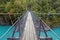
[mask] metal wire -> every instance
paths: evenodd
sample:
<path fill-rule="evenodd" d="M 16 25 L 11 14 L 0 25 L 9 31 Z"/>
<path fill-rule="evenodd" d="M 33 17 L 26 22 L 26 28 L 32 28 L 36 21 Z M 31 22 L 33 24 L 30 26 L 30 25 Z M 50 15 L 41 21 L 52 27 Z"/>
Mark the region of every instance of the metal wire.
<path fill-rule="evenodd" d="M 1 37 L 0 35 L 0 39 L 6 35 L 13 27 L 18 21 L 20 18 L 8 29 Z"/>
<path fill-rule="evenodd" d="M 47 27 L 51 30 L 52 34 L 53 32 L 55 36 L 60 40 L 60 36 L 57 35 L 46 23 L 40 18 L 41 20 L 46 26 Z"/>

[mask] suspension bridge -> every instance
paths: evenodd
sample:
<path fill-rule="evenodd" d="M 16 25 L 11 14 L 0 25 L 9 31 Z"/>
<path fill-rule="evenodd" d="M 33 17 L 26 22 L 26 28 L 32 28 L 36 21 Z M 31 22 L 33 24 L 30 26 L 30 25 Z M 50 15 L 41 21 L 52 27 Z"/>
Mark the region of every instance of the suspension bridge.
<path fill-rule="evenodd" d="M 12 36 L 9 38 L 6 39 L 9 40 L 53 40 L 52 37 L 48 37 L 47 33 L 46 32 L 47 30 L 51 30 L 51 33 L 52 31 L 55 36 L 56 34 L 56 37 L 60 40 L 60 37 L 47 25 L 41 18 L 37 18 L 36 15 L 34 15 L 32 11 L 27 11 L 22 17 L 18 17 L 17 21 L 4 33 L 0 38 L 1 39 L 3 37 L 7 34 L 8 34 L 8 32 L 12 29 L 10 28 L 14 28 Z M 45 35 L 45 37 L 40 37 L 39 35 L 41 31 L 43 31 Z M 14 36 L 16 32 L 19 32 L 19 37 L 15 38 Z"/>

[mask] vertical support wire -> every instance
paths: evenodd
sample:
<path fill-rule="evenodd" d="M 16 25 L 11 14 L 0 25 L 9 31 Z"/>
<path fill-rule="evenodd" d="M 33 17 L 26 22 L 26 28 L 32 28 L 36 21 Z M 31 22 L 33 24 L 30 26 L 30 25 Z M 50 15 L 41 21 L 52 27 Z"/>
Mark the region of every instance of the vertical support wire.
<path fill-rule="evenodd" d="M 13 32 L 12 37 L 14 37 L 14 34 L 15 34 L 18 25 L 17 24 L 18 24 L 19 20 L 17 21 L 17 23 L 14 25 L 15 27 Z M 16 19 L 14 20 L 15 21 Z M 14 15 L 15 16 L 15 15 Z M 19 18 L 18 18 L 19 19 Z"/>
<path fill-rule="evenodd" d="M 40 20 L 42 25 L 42 28 L 44 32 L 46 37 L 48 37 L 47 33 L 46 32 L 44 23 Z"/>
<path fill-rule="evenodd" d="M 41 19 L 45 26 L 49 28 L 52 33 L 60 40 L 60 36 L 57 35 L 46 23 Z"/>

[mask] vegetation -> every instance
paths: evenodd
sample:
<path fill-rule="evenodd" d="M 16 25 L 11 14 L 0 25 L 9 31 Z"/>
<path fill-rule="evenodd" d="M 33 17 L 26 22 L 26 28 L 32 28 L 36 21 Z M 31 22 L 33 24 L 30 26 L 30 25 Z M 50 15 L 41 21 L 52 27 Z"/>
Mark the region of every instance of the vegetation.
<path fill-rule="evenodd" d="M 40 13 L 60 13 L 60 0 L 0 0 L 0 14 L 1 12 L 4 13 L 9 13 L 7 12 L 16 13 L 21 13 L 29 8 L 27 6 L 29 3 L 32 7 L 31 8 L 32 10 L 37 12 Z"/>
<path fill-rule="evenodd" d="M 60 25 L 60 21 L 59 21 L 60 20 L 60 14 L 59 15 L 54 15 L 60 13 L 60 0 L 0 0 L 0 14 L 3 13 L 6 14 L 6 13 L 9 13 L 9 14 L 14 14 L 14 13 L 21 13 L 20 15 L 25 11 L 29 9 L 29 7 L 27 7 L 30 4 L 31 5 L 31 10 L 35 12 L 35 14 L 37 14 L 38 17 L 40 17 L 41 16 L 43 18 L 43 20 L 47 22 L 47 24 L 49 23 L 49 24 L 51 24 L 51 25 L 56 25 L 59 24 Z M 12 18 L 14 21 L 16 19 L 17 15 L 14 15 L 14 17 L 15 19 L 13 19 L 13 17 Z M 49 14 L 52 14 L 52 15 L 49 15 Z M 9 18 L 9 17 L 7 16 Z M 0 15 L 1 16 L 1 15 Z M 42 15 L 42 16 L 41 15 Z M 49 16 L 48 15 L 49 15 Z M 7 19 L 8 20 L 8 19 Z M 58 20 L 57 20 L 58 19 Z"/>

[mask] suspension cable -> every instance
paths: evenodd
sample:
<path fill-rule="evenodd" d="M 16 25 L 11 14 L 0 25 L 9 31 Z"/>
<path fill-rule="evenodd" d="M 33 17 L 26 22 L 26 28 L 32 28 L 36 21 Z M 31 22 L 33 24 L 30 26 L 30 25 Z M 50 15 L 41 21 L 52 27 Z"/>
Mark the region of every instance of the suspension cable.
<path fill-rule="evenodd" d="M 43 23 L 50 29 L 52 33 L 54 33 L 59 40 L 60 40 L 60 36 L 57 35 L 46 23 L 40 18 Z"/>
<path fill-rule="evenodd" d="M 14 37 L 14 35 L 17 27 L 15 27 L 14 31 L 13 31 L 12 37 Z M 20 24 L 18 23 L 18 24 Z M 18 17 L 19 18 L 19 17 Z M 19 21 L 18 22 L 19 22 Z"/>
<path fill-rule="evenodd" d="M 0 39 L 6 35 L 10 30 L 10 28 L 11 30 L 13 26 L 17 23 L 20 18 L 20 16 L 17 21 L 5 32 L 1 37 L 0 35 Z"/>
<path fill-rule="evenodd" d="M 45 27 L 42 22 L 42 28 L 44 32 L 46 37 L 48 37 L 47 33 L 46 32 Z"/>
<path fill-rule="evenodd" d="M 16 23 L 20 20 L 20 16 L 17 21 L 5 32 L 1 37 L 0 35 L 0 39 L 6 35 L 10 30 L 10 28 L 11 30 L 13 26 L 17 24 Z M 23 16 L 25 15 L 27 14 L 23 14 Z M 22 16 L 21 15 L 21 17 L 22 17 Z"/>

